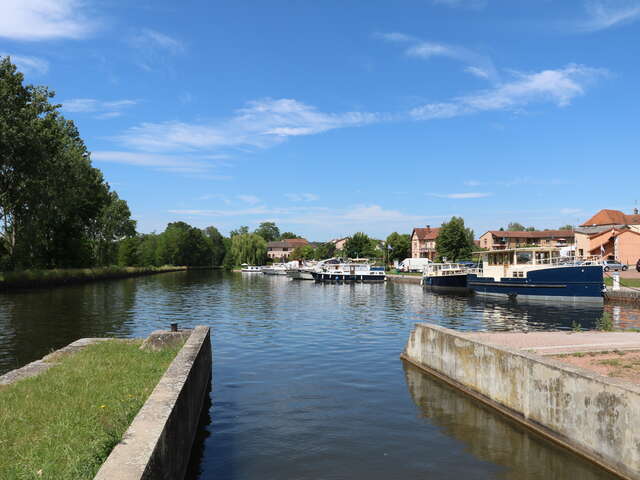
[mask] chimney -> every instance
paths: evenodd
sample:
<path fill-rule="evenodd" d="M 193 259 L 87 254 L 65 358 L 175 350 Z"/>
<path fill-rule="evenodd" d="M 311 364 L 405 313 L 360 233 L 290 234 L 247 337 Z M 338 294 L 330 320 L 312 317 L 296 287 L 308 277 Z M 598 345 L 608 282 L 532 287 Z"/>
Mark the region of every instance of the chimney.
<path fill-rule="evenodd" d="M 633 214 L 636 215 L 638 215 L 638 208 L 634 208 L 633 210 Z"/>
<path fill-rule="evenodd" d="M 426 225 L 427 230 L 431 231 L 430 230 L 430 225 Z"/>

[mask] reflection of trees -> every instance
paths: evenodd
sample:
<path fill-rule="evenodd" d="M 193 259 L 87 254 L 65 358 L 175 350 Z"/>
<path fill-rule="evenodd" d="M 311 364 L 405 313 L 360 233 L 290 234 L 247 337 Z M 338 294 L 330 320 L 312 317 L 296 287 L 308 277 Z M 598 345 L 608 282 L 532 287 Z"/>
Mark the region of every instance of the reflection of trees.
<path fill-rule="evenodd" d="M 465 444 L 468 451 L 478 459 L 494 463 L 507 468 L 500 476 L 509 480 L 578 478 L 582 480 L 597 479 L 617 479 L 589 463 L 543 439 L 486 407 L 480 405 L 478 401 L 457 391 L 408 363 L 404 363 L 405 377 L 410 394 L 422 417 L 441 428 L 448 435 Z"/>
<path fill-rule="evenodd" d="M 132 331 L 130 312 L 135 301 L 137 279 L 105 281 L 57 288 L 16 292 L 4 292 L 0 298 L 0 330 L 2 337 L 2 354 L 0 358 L 0 372 L 11 370 L 36 359 L 79 338 L 103 336 L 130 336 Z"/>

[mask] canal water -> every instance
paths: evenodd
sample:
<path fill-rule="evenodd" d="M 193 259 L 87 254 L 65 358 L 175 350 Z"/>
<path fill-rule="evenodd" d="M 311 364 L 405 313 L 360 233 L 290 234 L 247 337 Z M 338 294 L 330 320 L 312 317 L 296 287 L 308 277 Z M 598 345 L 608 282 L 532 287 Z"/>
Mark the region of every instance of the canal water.
<path fill-rule="evenodd" d="M 192 271 L 50 289 L 0 294 L 0 374 L 33 360 L 82 336 L 143 336 L 177 321 L 184 328 L 200 324 L 212 327 L 214 386 L 192 460 L 190 479 L 390 479 L 470 478 L 489 479 L 610 478 L 605 472 L 538 437 L 398 359 L 414 322 L 427 321 L 460 330 L 545 330 L 591 328 L 606 314 L 618 328 L 640 328 L 640 311 L 629 306 L 577 307 L 549 304 L 529 304 L 432 294 L 415 285 L 389 283 L 377 285 L 324 285 L 278 277 L 224 273 L 215 271 Z"/>

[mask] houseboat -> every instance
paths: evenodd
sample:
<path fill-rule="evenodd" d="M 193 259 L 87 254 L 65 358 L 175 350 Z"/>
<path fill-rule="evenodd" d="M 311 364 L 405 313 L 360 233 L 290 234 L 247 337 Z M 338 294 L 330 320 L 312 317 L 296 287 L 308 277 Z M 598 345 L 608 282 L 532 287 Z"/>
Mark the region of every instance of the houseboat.
<path fill-rule="evenodd" d="M 477 273 L 477 270 L 470 270 L 467 265 L 456 263 L 429 263 L 424 268 L 421 283 L 424 287 L 427 287 L 435 291 L 458 293 L 468 293 L 469 289 L 467 283 L 467 275 L 472 272 Z"/>
<path fill-rule="evenodd" d="M 560 255 L 560 248 L 547 248 L 520 248 L 475 252 L 482 257 L 482 272 L 470 273 L 467 277 L 467 285 L 475 294 L 499 296 L 514 298 L 546 300 L 603 302 L 604 285 L 603 278 L 603 270 L 601 265 L 589 265 L 578 257 L 564 257 Z"/>
<path fill-rule="evenodd" d="M 254 266 L 246 264 L 242 264 L 241 267 L 241 272 L 244 273 L 262 273 L 262 267 L 260 266 Z"/>
<path fill-rule="evenodd" d="M 376 283 L 385 281 L 386 275 L 383 267 L 374 267 L 366 263 L 340 263 L 336 264 L 324 264 L 311 273 L 316 282 L 335 283 Z"/>

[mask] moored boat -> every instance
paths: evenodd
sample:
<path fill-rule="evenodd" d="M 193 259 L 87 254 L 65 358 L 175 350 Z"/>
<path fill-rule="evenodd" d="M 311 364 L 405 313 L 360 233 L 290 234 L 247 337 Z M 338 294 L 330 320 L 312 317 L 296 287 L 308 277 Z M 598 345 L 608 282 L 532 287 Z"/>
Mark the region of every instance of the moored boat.
<path fill-rule="evenodd" d="M 342 263 L 340 264 L 325 265 L 312 272 L 313 277 L 316 282 L 331 283 L 377 283 L 384 282 L 386 277 L 384 267 L 374 267 L 368 264 L 356 263 Z"/>
<path fill-rule="evenodd" d="M 602 265 L 587 265 L 581 258 L 560 256 L 559 248 L 548 248 L 522 248 L 477 252 L 482 258 L 482 273 L 472 273 L 467 276 L 467 285 L 475 294 L 539 300 L 579 301 L 602 302 L 604 289 Z"/>
<path fill-rule="evenodd" d="M 246 264 L 242 264 L 241 268 L 241 272 L 244 273 L 262 273 L 262 267 L 260 266 L 254 266 Z"/>
<path fill-rule="evenodd" d="M 476 272 L 476 270 L 469 269 L 466 265 L 457 263 L 430 263 L 424 267 L 422 279 L 422 285 L 436 291 L 462 293 L 468 293 L 469 289 L 467 283 L 467 277 L 470 272 Z"/>

